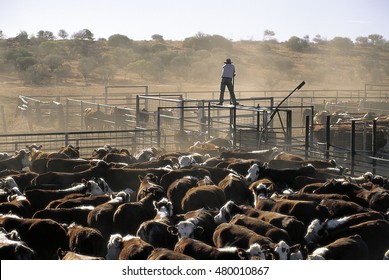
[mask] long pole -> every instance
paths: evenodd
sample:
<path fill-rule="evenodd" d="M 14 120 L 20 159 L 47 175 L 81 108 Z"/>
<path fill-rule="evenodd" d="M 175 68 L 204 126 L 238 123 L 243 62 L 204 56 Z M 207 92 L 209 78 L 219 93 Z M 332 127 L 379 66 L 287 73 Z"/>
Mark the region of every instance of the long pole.
<path fill-rule="evenodd" d="M 269 125 L 272 121 L 275 115 L 280 107 L 295 91 L 300 89 L 305 85 L 305 81 L 302 81 L 299 85 L 284 98 L 276 107 L 272 112 L 269 119 L 264 126 L 260 134 L 260 136 L 259 141 L 263 140 L 262 139 L 263 134 L 266 130 Z"/>
<path fill-rule="evenodd" d="M 265 130 L 271 122 L 275 115 L 278 111 L 279 107 L 297 90 L 301 89 L 305 84 L 305 81 L 302 81 L 298 86 L 283 99 L 276 107 L 272 112 L 268 122 L 266 124 L 264 128 Z"/>

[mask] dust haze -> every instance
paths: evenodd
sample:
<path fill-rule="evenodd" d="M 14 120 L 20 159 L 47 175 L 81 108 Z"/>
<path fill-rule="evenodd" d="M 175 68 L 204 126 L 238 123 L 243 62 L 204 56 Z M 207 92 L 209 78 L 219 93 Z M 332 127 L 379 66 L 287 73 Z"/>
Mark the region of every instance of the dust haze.
<path fill-rule="evenodd" d="M 57 96 L 103 95 L 105 85 L 149 85 L 149 92 L 177 92 L 204 91 L 218 93 L 220 80 L 221 68 L 226 58 L 231 58 L 236 68 L 235 91 L 293 90 L 301 81 L 306 81 L 305 90 L 321 90 L 364 89 L 366 83 L 381 84 L 388 84 L 389 54 L 386 49 L 373 46 L 361 46 L 355 45 L 349 49 L 340 49 L 328 44 L 314 44 L 302 51 L 293 51 L 285 44 L 274 41 L 245 41 L 233 42 L 231 49 L 215 48 L 208 50 L 195 50 L 181 47 L 181 42 L 143 42 L 134 47 L 123 50 L 117 48 L 101 51 L 98 57 L 110 57 L 109 65 L 104 64 L 85 76 L 80 73 L 80 59 L 62 50 L 63 64 L 71 69 L 69 76 L 58 81 L 53 78 L 47 79 L 41 84 L 32 84 L 21 78 L 21 74 L 3 60 L 0 69 L 0 100 L 1 108 L 0 131 L 5 132 L 29 132 L 23 120 L 15 117 L 18 96 L 51 96 L 54 101 Z M 210 99 L 209 93 L 188 93 L 188 98 L 203 99 Z M 3 43 L 0 47 L 1 54 L 4 55 L 10 47 Z M 38 59 L 39 63 L 45 63 L 45 55 L 39 54 Z M 119 57 L 124 54 L 126 58 L 124 64 Z"/>

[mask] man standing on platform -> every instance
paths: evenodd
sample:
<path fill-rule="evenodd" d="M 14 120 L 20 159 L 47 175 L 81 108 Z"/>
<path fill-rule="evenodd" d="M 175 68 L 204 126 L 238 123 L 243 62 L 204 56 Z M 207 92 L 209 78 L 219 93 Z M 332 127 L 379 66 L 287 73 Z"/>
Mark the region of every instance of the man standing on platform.
<path fill-rule="evenodd" d="M 225 62 L 222 68 L 222 78 L 220 88 L 220 94 L 219 103 L 216 104 L 219 105 L 223 105 L 225 88 L 227 86 L 228 89 L 230 94 L 232 104 L 234 105 L 238 105 L 239 104 L 236 100 L 234 89 L 233 79 L 236 74 L 235 73 L 235 67 L 232 63 L 231 59 L 229 57 Z"/>

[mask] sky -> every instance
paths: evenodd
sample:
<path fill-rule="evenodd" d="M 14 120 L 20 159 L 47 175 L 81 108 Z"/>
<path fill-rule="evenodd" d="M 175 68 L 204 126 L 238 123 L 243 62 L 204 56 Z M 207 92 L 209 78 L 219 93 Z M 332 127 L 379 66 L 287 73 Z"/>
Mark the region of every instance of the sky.
<path fill-rule="evenodd" d="M 125 35 L 134 40 L 151 40 L 151 36 L 156 34 L 162 35 L 165 40 L 176 40 L 180 41 L 200 33 L 211 35 L 220 35 L 233 41 L 246 40 L 263 40 L 264 31 L 269 30 L 275 33 L 274 38 L 281 42 L 288 40 L 291 36 L 303 37 L 307 35 L 312 39 L 318 34 L 324 39 L 330 40 L 335 37 L 347 37 L 353 40 L 359 36 L 367 36 L 371 34 L 379 34 L 389 41 L 389 1 L 385 0 L 233 0 L 126 0 L 60 0 L 0 0 L 0 29 L 7 38 L 15 37 L 22 31 L 26 31 L 30 35 L 36 35 L 39 30 L 52 31 L 56 37 L 59 30 L 63 29 L 70 35 L 87 28 L 94 34 L 94 38 L 108 38 L 112 35 L 117 34 Z"/>

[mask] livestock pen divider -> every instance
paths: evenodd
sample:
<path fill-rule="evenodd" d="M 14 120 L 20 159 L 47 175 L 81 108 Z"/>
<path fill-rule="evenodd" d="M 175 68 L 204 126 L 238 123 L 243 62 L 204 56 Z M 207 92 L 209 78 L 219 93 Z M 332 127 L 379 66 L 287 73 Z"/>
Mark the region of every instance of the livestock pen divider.
<path fill-rule="evenodd" d="M 35 143 L 43 146 L 43 150 L 47 152 L 57 152 L 62 146 L 72 145 L 76 147 L 80 147 L 80 157 L 90 157 L 94 149 L 109 144 L 115 147 L 127 149 L 134 153 L 137 149 L 148 148 L 152 146 L 156 146 L 158 142 L 158 134 L 157 130 L 147 129 L 138 129 L 136 130 L 101 131 L 79 132 L 38 133 L 26 134 L 14 134 L 0 135 L 0 150 L 4 152 L 13 153 L 18 150 L 23 149 L 27 146 Z"/>

